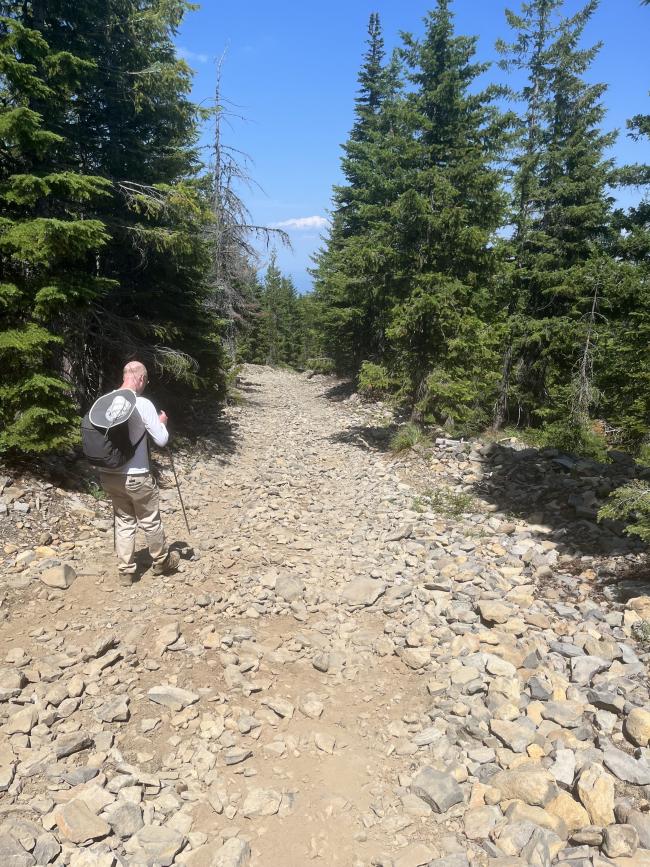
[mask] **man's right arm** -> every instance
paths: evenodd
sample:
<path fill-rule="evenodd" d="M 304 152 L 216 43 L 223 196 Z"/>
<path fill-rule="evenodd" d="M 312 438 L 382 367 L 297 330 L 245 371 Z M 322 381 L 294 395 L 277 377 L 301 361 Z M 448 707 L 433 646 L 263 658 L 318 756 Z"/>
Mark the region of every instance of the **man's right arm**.
<path fill-rule="evenodd" d="M 158 415 L 152 402 L 145 398 L 141 398 L 141 403 L 138 407 L 142 419 L 146 429 L 156 445 L 162 447 L 167 444 L 169 437 L 168 431 L 161 419 L 162 415 L 167 420 L 165 413 Z"/>

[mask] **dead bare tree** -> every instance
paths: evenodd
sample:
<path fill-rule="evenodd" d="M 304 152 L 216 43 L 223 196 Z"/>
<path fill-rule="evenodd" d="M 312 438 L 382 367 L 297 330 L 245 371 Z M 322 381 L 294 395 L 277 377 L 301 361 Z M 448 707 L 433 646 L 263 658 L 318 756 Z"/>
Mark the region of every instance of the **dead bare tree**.
<path fill-rule="evenodd" d="M 255 224 L 240 194 L 241 189 L 257 186 L 248 172 L 249 159 L 244 153 L 224 143 L 224 124 L 236 114 L 225 106 L 222 93 L 222 72 L 226 52 L 224 51 L 216 63 L 216 76 L 213 137 L 211 169 L 211 206 L 212 218 L 207 230 L 212 258 L 210 280 L 211 291 L 208 303 L 212 310 L 216 311 L 225 324 L 223 336 L 224 346 L 231 359 L 235 358 L 237 334 L 245 318 L 260 256 L 259 244 L 268 249 L 271 240 L 279 240 L 284 246 L 291 246 L 287 233 L 279 229 Z"/>

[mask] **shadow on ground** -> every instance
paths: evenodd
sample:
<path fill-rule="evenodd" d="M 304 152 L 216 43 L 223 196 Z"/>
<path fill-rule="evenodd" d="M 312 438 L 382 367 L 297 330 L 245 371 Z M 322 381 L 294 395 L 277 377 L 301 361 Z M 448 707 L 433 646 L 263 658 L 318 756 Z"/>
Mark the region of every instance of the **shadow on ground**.
<path fill-rule="evenodd" d="M 324 392 L 323 397 L 328 400 L 334 402 L 342 402 L 350 398 L 356 391 L 356 387 L 354 382 L 350 380 L 334 380 L 334 384 Z"/>
<path fill-rule="evenodd" d="M 390 451 L 390 441 L 398 429 L 398 425 L 394 423 L 387 425 L 376 426 L 370 425 L 355 425 L 326 438 L 329 443 L 344 443 L 368 450 L 386 453 Z"/>
<path fill-rule="evenodd" d="M 617 556 L 642 553 L 645 548 L 643 544 L 623 534 L 623 523 L 609 520 L 598 522 L 597 514 L 611 491 L 638 477 L 638 468 L 631 457 L 615 452 L 613 463 L 605 464 L 560 453 L 555 450 L 493 444 L 487 447 L 489 453 L 483 465 L 483 478 L 474 484 L 474 491 L 481 499 L 496 506 L 507 517 L 522 519 L 531 524 L 548 528 L 546 535 L 540 529 L 540 535 L 555 543 L 559 552 L 577 556 Z"/>

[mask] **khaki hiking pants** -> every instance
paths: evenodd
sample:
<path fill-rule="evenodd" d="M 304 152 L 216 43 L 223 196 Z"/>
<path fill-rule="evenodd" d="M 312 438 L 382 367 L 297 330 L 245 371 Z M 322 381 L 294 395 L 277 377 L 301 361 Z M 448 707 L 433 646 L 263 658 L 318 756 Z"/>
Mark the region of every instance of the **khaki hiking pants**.
<path fill-rule="evenodd" d="M 155 481 L 150 473 L 134 475 L 106 473 L 100 473 L 101 484 L 111 497 L 115 511 L 116 531 L 116 551 L 119 563 L 118 568 L 121 573 L 133 574 L 137 568 L 134 560 L 136 532 L 138 525 L 143 530 L 154 565 L 161 564 L 167 556 L 168 548 L 161 520 L 159 508 L 159 492 Z"/>

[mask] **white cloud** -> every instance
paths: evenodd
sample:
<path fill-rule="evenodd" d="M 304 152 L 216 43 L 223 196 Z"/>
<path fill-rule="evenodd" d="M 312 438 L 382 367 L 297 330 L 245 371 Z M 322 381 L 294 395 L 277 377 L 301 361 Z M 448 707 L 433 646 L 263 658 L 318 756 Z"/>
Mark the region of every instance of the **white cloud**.
<path fill-rule="evenodd" d="M 290 230 L 303 230 L 324 229 L 329 225 L 329 221 L 325 217 L 319 216 L 307 216 L 309 217 L 291 218 L 274 224 L 274 228 L 280 228 Z"/>
<path fill-rule="evenodd" d="M 203 64 L 208 63 L 209 59 L 207 54 L 194 52 L 182 46 L 177 46 L 176 52 L 179 57 L 190 62 L 195 62 Z"/>

